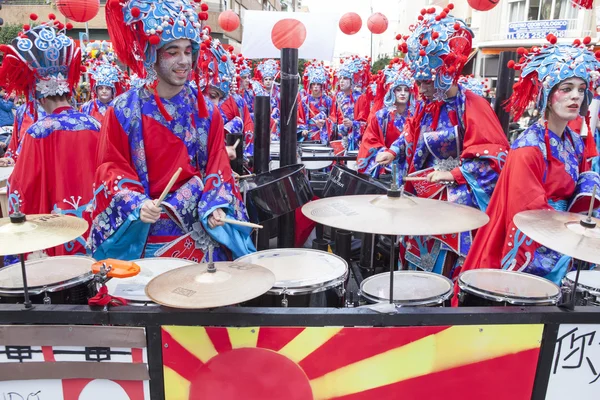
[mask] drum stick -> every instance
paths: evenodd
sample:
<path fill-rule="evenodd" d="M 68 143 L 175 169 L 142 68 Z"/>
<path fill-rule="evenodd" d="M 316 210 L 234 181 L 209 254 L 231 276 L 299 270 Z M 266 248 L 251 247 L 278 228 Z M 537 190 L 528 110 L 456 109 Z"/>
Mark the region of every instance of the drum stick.
<path fill-rule="evenodd" d="M 156 206 L 159 207 L 177 180 L 182 170 L 181 166 L 173 175 L 160 196 L 155 202 Z"/>
<path fill-rule="evenodd" d="M 426 177 L 409 176 L 405 177 L 404 176 L 404 181 L 427 181 L 427 177 Z"/>
<path fill-rule="evenodd" d="M 240 139 L 237 139 L 235 143 L 234 143 L 232 147 L 233 147 L 234 151 L 236 149 L 240 142 Z"/>
<path fill-rule="evenodd" d="M 238 179 L 247 179 L 253 177 L 257 176 L 255 175 L 257 174 L 246 174 L 248 175 L 244 175 L 238 176 Z"/>
<path fill-rule="evenodd" d="M 263 227 L 264 226 L 248 222 L 235 220 L 233 219 L 226 218 L 222 220 L 222 221 L 229 224 L 243 226 L 253 228 L 262 229 Z"/>

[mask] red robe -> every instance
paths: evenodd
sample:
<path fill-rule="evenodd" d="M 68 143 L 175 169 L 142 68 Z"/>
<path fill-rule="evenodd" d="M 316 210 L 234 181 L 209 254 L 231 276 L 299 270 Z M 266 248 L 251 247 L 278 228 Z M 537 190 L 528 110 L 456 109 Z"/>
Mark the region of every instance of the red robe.
<path fill-rule="evenodd" d="M 91 203 L 93 196 L 92 188 L 96 166 L 95 159 L 100 128 L 97 121 L 66 106 L 41 119 L 31 126 L 22 140 L 20 158 L 8 182 L 9 208 L 12 213 L 16 201 L 20 201 L 20 210 L 26 214 L 42 214 L 57 213 L 77 216 L 85 219 L 91 225 Z M 45 251 L 51 256 L 75 254 L 86 254 L 83 237 L 87 237 L 87 233 L 75 241 Z M 77 124 L 72 123 L 73 119 L 77 120 Z"/>

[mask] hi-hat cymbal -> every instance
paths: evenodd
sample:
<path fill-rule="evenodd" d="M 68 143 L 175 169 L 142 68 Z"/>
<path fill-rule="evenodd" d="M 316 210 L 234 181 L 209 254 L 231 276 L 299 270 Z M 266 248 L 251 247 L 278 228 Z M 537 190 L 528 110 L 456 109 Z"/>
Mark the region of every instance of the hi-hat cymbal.
<path fill-rule="evenodd" d="M 395 235 L 409 235 L 420 236 L 446 234 L 467 231 L 481 227 L 489 221 L 489 216 L 477 209 L 444 201 L 403 196 L 398 198 L 389 197 L 385 195 L 354 195 L 348 196 L 327 198 L 313 201 L 303 206 L 302 211 L 308 218 L 320 224 L 350 231 L 376 234 Z"/>
<path fill-rule="evenodd" d="M 23 254 L 35 251 L 46 249 L 66 243 L 75 239 L 84 233 L 88 227 L 88 223 L 83 219 L 71 216 L 56 214 L 35 214 L 26 216 L 26 221 L 22 223 L 12 223 L 9 217 L 0 219 L 0 256 L 14 254 Z"/>
<path fill-rule="evenodd" d="M 516 214 L 513 220 L 518 229 L 529 237 L 545 247 L 574 258 L 592 263 L 600 263 L 600 219 L 591 218 L 592 222 L 598 224 L 593 228 L 586 228 L 579 222 L 587 217 L 579 214 L 549 210 L 531 210 Z"/>
<path fill-rule="evenodd" d="M 267 292 L 275 282 L 275 275 L 268 269 L 254 264 L 234 262 L 215 262 L 216 272 L 207 272 L 208 264 L 193 264 L 177 268 L 162 274 L 152 279 L 147 285 L 145 291 L 147 296 L 154 302 L 168 307 L 190 309 L 212 308 L 236 304 L 253 299 Z"/>

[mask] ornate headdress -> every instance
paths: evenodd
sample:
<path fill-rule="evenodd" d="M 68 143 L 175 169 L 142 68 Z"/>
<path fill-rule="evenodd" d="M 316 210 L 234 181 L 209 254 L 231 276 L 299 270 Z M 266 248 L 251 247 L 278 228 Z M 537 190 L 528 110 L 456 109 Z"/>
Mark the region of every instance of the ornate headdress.
<path fill-rule="evenodd" d="M 489 90 L 486 86 L 483 81 L 471 75 L 466 76 L 460 76 L 458 80 L 458 84 L 465 89 L 470 91 L 482 97 L 485 97 Z"/>
<path fill-rule="evenodd" d="M 251 60 L 245 58 L 240 54 L 239 54 L 236 59 L 236 70 L 239 76 L 243 77 L 247 77 L 251 76 L 252 72 L 252 64 Z"/>
<path fill-rule="evenodd" d="M 72 27 L 70 23 L 65 25 L 55 19 L 55 15 L 49 14 L 50 20 L 34 27 L 25 24 L 23 29 L 10 45 L 1 45 L 0 49 L 4 54 L 4 59 L 0 71 L 0 86 L 4 87 L 9 94 L 13 92 L 26 97 L 33 114 L 37 108 L 33 106 L 36 99 L 59 95 L 70 95 L 78 83 L 82 71 L 80 50 L 75 46 L 73 40 L 65 34 L 65 29 Z M 31 13 L 30 18 L 35 21 L 38 17 Z"/>
<path fill-rule="evenodd" d="M 275 79 L 280 71 L 280 65 L 278 60 L 268 59 L 261 62 L 256 66 L 254 78 L 261 82 L 262 82 L 264 78 L 271 78 Z"/>
<path fill-rule="evenodd" d="M 97 61 L 87 66 L 87 72 L 88 71 L 94 92 L 98 86 L 107 86 L 112 88 L 115 96 L 119 95 L 125 91 L 127 87 L 122 70 L 114 63 Z"/>
<path fill-rule="evenodd" d="M 128 83 L 131 88 L 135 88 L 138 89 L 143 87 L 147 85 L 145 79 L 141 78 L 136 74 L 134 73 L 129 77 L 129 81 Z"/>
<path fill-rule="evenodd" d="M 348 78 L 352 80 L 353 85 L 357 86 L 364 87 L 369 83 L 371 75 L 370 70 L 370 62 L 369 58 L 356 56 L 352 56 L 340 60 L 340 65 L 337 71 L 334 81 L 334 86 L 336 86 L 340 78 Z"/>
<path fill-rule="evenodd" d="M 439 13 L 434 7 L 421 10 L 418 23 L 410 27 L 412 32 L 410 36 L 404 38 L 405 42 L 400 45 L 401 50 L 407 54 L 405 58 L 417 81 L 422 80 L 434 80 L 435 93 L 433 97 L 437 100 L 443 100 L 448 90 L 457 80 L 464 66 L 468 60 L 472 47 L 473 32 L 468 28 L 465 22 L 448 14 L 453 9 L 454 5 L 450 4 Z"/>
<path fill-rule="evenodd" d="M 328 91 L 331 86 L 331 74 L 329 70 L 324 66 L 322 62 L 314 61 L 306 64 L 303 76 L 303 83 L 304 89 L 308 91 L 310 89 L 310 85 L 314 83 L 321 84 L 324 92 Z"/>
<path fill-rule="evenodd" d="M 216 39 L 212 39 L 208 45 L 203 44 L 202 47 L 200 61 L 200 68 L 202 72 L 201 82 L 201 87 L 204 88 L 208 85 L 218 89 L 222 94 L 223 98 L 227 97 L 235 86 L 235 67 L 230 52 Z"/>
<path fill-rule="evenodd" d="M 600 80 L 600 63 L 598 59 L 599 53 L 595 54 L 586 47 L 592 41 L 588 36 L 581 41 L 577 38 L 572 45 L 556 45 L 557 38 L 552 34 L 548 34 L 547 39 L 552 44 L 541 47 L 534 47 L 528 51 L 522 47 L 517 50 L 521 57 L 517 64 L 512 59 L 507 66 L 521 71 L 520 79 L 513 87 L 513 92 L 505 107 L 514 113 L 514 119 L 518 120 L 530 103 L 535 101 L 541 116 L 545 112 L 550 94 L 553 88 L 564 80 L 576 77 L 582 79 L 587 85 L 586 95 L 581 108 L 586 111 L 593 97 L 593 91 L 597 87 Z M 588 134 L 586 149 L 587 157 L 592 156 L 595 151 L 594 134 Z M 589 114 L 585 117 L 589 133 Z"/>
<path fill-rule="evenodd" d="M 188 0 L 108 0 L 105 8 L 106 12 L 107 27 L 116 53 L 120 61 L 129 67 L 133 73 L 146 80 L 147 86 L 154 89 L 158 81 L 154 66 L 157 60 L 158 49 L 168 43 L 181 39 L 189 39 L 192 46 L 192 59 L 196 67 L 201 43 L 210 39 L 203 33 L 201 21 L 207 19 L 205 3 L 203 10 L 199 15 L 195 9 L 195 5 Z M 209 117 L 203 95 L 199 94 L 198 99 L 199 117 Z M 167 113 L 155 91 L 155 98 L 163 115 L 168 121 L 172 120 L 171 116 Z"/>
<path fill-rule="evenodd" d="M 396 59 L 383 69 L 383 74 L 385 82 L 385 87 L 384 91 L 385 95 L 383 102 L 386 107 L 394 106 L 395 100 L 394 90 L 400 86 L 407 86 L 412 93 L 416 93 L 415 85 L 415 81 L 409 68 L 402 60 Z"/>

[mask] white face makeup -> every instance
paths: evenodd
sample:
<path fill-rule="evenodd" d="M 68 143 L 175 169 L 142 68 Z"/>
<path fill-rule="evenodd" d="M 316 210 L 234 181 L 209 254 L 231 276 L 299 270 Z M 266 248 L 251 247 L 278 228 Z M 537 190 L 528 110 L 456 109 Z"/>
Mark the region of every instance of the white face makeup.
<path fill-rule="evenodd" d="M 432 80 L 430 81 L 417 81 L 417 85 L 419 90 L 420 95 L 427 100 L 432 100 L 434 96 L 435 90 L 434 85 L 434 81 Z"/>
<path fill-rule="evenodd" d="M 311 85 L 311 95 L 316 98 L 319 97 L 321 97 L 322 93 L 322 85 L 317 83 Z"/>
<path fill-rule="evenodd" d="M 407 104 L 409 100 L 410 96 L 410 92 L 408 87 L 403 85 L 399 86 L 394 89 L 395 99 L 395 103 L 398 104 Z"/>
<path fill-rule="evenodd" d="M 340 89 L 343 91 L 347 90 L 351 88 L 351 83 L 352 83 L 351 79 L 347 78 L 341 78 L 340 83 Z"/>
<path fill-rule="evenodd" d="M 241 77 L 240 76 L 241 87 L 244 89 L 248 89 L 250 85 L 250 82 L 249 77 L 245 76 Z"/>
<path fill-rule="evenodd" d="M 266 89 L 269 90 L 270 90 L 273 84 L 273 78 L 269 77 L 265 77 L 263 80 L 263 84 Z"/>
<path fill-rule="evenodd" d="M 168 43 L 158 51 L 158 59 L 155 68 L 160 81 L 174 87 L 181 87 L 187 82 L 192 68 L 192 48 L 190 40 L 186 39 L 179 39 L 172 42 Z"/>
<path fill-rule="evenodd" d="M 218 106 L 219 102 L 221 98 L 222 97 L 220 91 L 212 87 L 209 87 L 207 90 L 207 95 L 213 104 Z"/>
<path fill-rule="evenodd" d="M 587 87 L 586 83 L 580 78 L 573 77 L 565 80 L 559 83 L 551 95 L 548 101 L 548 107 L 551 113 L 555 114 L 555 116 L 564 121 L 570 121 L 576 119 L 578 115 L 586 93 Z"/>
<path fill-rule="evenodd" d="M 107 86 L 97 86 L 96 89 L 97 96 L 99 101 L 105 104 L 108 104 L 113 98 L 113 91 L 111 87 Z"/>

